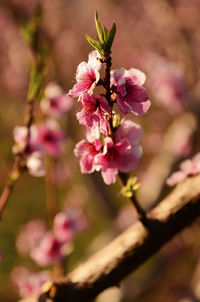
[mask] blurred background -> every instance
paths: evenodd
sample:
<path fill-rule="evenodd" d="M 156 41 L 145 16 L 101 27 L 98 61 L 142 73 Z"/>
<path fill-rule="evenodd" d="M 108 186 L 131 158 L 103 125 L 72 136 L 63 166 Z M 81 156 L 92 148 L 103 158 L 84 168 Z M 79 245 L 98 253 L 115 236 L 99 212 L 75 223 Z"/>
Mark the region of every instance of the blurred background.
<path fill-rule="evenodd" d="M 144 130 L 144 137 L 142 143 L 144 153 L 136 173 L 141 184 L 137 197 L 145 209 L 149 209 L 153 206 L 171 190 L 164 184 L 170 173 L 178 168 L 180 161 L 193 155 L 199 151 L 200 77 L 200 0 L 142 0 L 138 1 L 124 0 L 42 0 L 43 13 L 41 38 L 48 46 L 50 53 L 47 65 L 47 76 L 46 83 L 53 81 L 59 84 L 66 94 L 75 82 L 76 67 L 79 63 L 88 59 L 88 53 L 92 50 L 85 38 L 85 33 L 95 38 L 94 11 L 98 10 L 100 22 L 110 29 L 114 20 L 118 28 L 112 50 L 112 69 L 137 67 L 147 74 L 146 86 L 152 105 L 147 115 L 141 117 L 127 116 L 141 124 Z M 75 114 L 79 106 L 74 99 L 74 106 L 61 120 L 62 129 L 66 134 L 67 138 L 63 145 L 62 156 L 56 160 L 53 181 L 56 186 L 56 193 L 60 207 L 71 205 L 83 208 L 88 222 L 88 228 L 76 237 L 72 251 L 67 260 L 66 271 L 70 271 L 91 254 L 108 243 L 123 230 L 136 221 L 134 210 L 121 196 L 119 183 L 110 186 L 104 185 L 100 175 L 81 175 L 78 161 L 73 154 L 74 144 L 85 136 L 85 129 L 78 124 Z M 200 221 L 198 221 L 175 238 L 147 263 L 123 282 L 121 288 L 108 290 L 97 298 L 97 302 L 129 302 L 160 301 L 183 302 L 200 301 Z M 38 2 L 34 0 L 0 0 L 0 114 L 0 186 L 2 190 L 13 161 L 12 147 L 14 142 L 12 133 L 14 126 L 23 124 L 25 105 L 29 79 L 30 52 L 22 37 L 20 29 L 22 23 L 30 19 Z M 5 210 L 0 225 L 0 250 L 4 254 L 0 264 L 0 302 L 17 301 L 19 294 L 11 279 L 12 272 L 15 267 L 25 265 L 34 270 L 40 269 L 29 257 L 21 255 L 16 245 L 16 239 L 23 225 L 34 219 L 43 219 L 48 225 L 48 218 L 46 202 L 46 188 L 44 179 L 31 177 L 26 172 L 18 182 Z"/>

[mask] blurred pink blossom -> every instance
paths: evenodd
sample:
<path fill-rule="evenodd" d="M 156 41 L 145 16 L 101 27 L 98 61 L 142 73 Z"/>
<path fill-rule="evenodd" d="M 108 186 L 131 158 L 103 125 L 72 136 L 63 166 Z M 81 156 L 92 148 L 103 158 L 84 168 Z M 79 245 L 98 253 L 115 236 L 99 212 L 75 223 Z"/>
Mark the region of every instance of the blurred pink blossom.
<path fill-rule="evenodd" d="M 37 151 L 36 151 L 27 156 L 26 164 L 29 174 L 36 177 L 41 177 L 45 175 L 46 173 L 46 169 L 44 161 L 44 156 L 41 152 Z"/>
<path fill-rule="evenodd" d="M 145 114 L 149 108 L 151 103 L 148 99 L 148 96 L 144 87 L 142 87 L 145 81 L 146 77 L 144 73 L 137 69 L 132 68 L 128 70 L 122 69 L 115 70 L 111 72 L 111 85 L 116 87 L 116 93 L 115 98 L 120 110 L 125 114 L 132 112 L 137 115 Z"/>
<path fill-rule="evenodd" d="M 105 117 L 104 113 L 111 113 L 111 109 L 105 97 L 98 95 L 95 97 L 91 96 L 88 94 L 84 94 L 84 95 L 80 97 L 80 99 L 82 103 L 82 110 L 76 114 L 78 120 L 81 125 L 86 125 L 86 126 L 91 128 L 96 127 L 98 127 L 100 132 L 101 132 L 105 135 L 107 135 L 108 129 L 108 122 Z"/>
<path fill-rule="evenodd" d="M 28 133 L 28 131 L 27 127 L 23 126 L 15 126 L 14 130 L 13 131 L 13 136 L 16 144 L 14 145 L 12 150 L 13 150 L 14 153 L 23 152 L 26 145 Z"/>
<path fill-rule="evenodd" d="M 65 137 L 63 132 L 59 129 L 58 125 L 55 121 L 51 120 L 47 120 L 45 124 L 37 125 L 32 126 L 33 130 L 33 137 L 32 135 L 33 144 L 42 152 L 47 153 L 53 156 L 59 156 L 61 152 L 61 143 L 64 139 Z"/>
<path fill-rule="evenodd" d="M 16 243 L 17 248 L 20 253 L 24 254 L 30 252 L 31 249 L 37 246 L 44 235 L 46 231 L 46 227 L 44 222 L 43 221 L 39 219 L 34 219 L 36 220 L 32 220 L 22 227 L 20 232 L 17 238 Z"/>
<path fill-rule="evenodd" d="M 147 60 L 147 64 L 149 64 L 149 71 L 150 69 L 149 78 L 149 86 L 153 93 L 155 97 L 154 99 L 168 109 L 171 114 L 177 114 L 182 111 L 187 104 L 188 93 L 186 79 L 182 70 L 176 65 L 161 58 L 156 56 L 152 56 L 151 59 Z"/>
<path fill-rule="evenodd" d="M 111 184 L 116 181 L 116 177 L 118 173 L 118 170 L 125 172 L 135 170 L 138 164 L 138 160 L 142 154 L 142 149 L 140 145 L 139 146 L 139 141 L 143 134 L 141 127 L 137 124 L 129 120 L 123 120 L 120 125 L 116 132 L 114 138 L 106 137 L 104 145 L 103 152 L 95 156 L 94 163 L 96 167 L 101 168 L 101 171 L 103 179 L 106 184 Z"/>
<path fill-rule="evenodd" d="M 38 177 L 44 176 L 46 172 L 44 162 L 44 155 L 41 151 L 41 148 L 38 143 L 34 142 L 34 133 L 36 126 L 32 125 L 30 129 L 30 135 L 29 140 L 28 137 L 28 131 L 27 127 L 23 126 L 15 126 L 13 133 L 15 144 L 12 149 L 13 153 L 25 152 L 26 162 L 26 164 L 29 174 Z M 26 148 L 27 142 L 27 138 L 28 140 L 28 146 Z"/>
<path fill-rule="evenodd" d="M 54 221 L 53 227 L 53 231 L 56 237 L 59 241 L 64 243 L 69 241 L 72 240 L 76 233 L 80 232 L 86 228 L 87 224 L 85 220 L 81 214 L 80 216 L 80 211 L 73 209 L 68 209 L 67 212 L 61 212 L 56 215 Z"/>
<path fill-rule="evenodd" d="M 51 231 L 48 231 L 44 236 L 37 247 L 31 250 L 31 254 L 30 254 L 32 258 L 38 265 L 42 266 L 46 266 L 51 264 L 58 263 L 63 260 L 64 256 L 68 255 L 69 250 L 68 246 L 64 245 L 63 244 L 63 243 L 59 241 Z"/>
<path fill-rule="evenodd" d="M 179 167 L 180 167 L 180 170 L 173 173 L 172 174 L 166 181 L 166 182 L 169 186 L 173 186 L 178 183 L 182 181 L 188 176 L 192 176 L 198 174 L 200 171 L 200 153 L 197 153 L 192 159 L 188 159 L 182 162 Z"/>
<path fill-rule="evenodd" d="M 100 70 L 102 64 L 99 59 L 100 59 L 100 57 L 99 53 L 95 50 L 91 52 L 90 53 L 88 59 L 88 63 L 84 62 L 80 63 L 78 66 L 76 74 L 76 79 L 77 83 L 74 86 L 69 92 L 68 95 L 71 97 L 76 97 L 80 96 L 84 93 L 87 93 L 92 94 L 94 89 L 96 86 L 100 78 L 99 70 Z"/>
<path fill-rule="evenodd" d="M 44 97 L 41 102 L 41 108 L 44 114 L 55 117 L 59 117 L 64 113 L 72 108 L 73 103 L 72 102 L 72 98 L 71 98 L 63 93 L 63 91 L 60 86 L 54 83 L 50 83 L 46 88 L 44 93 Z"/>
<path fill-rule="evenodd" d="M 13 283 L 17 286 L 19 293 L 19 295 L 23 298 L 27 298 L 41 293 L 41 288 L 44 283 L 52 279 L 50 271 L 33 272 L 29 271 L 26 267 L 22 266 L 19 267 L 17 267 L 12 271 L 11 276 Z"/>

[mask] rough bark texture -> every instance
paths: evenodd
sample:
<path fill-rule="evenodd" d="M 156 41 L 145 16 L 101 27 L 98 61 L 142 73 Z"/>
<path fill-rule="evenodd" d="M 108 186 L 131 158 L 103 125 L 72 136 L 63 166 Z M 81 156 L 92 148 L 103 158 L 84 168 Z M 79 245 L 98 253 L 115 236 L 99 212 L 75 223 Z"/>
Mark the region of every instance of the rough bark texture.
<path fill-rule="evenodd" d="M 119 285 L 120 281 L 130 273 L 136 269 L 154 254 L 167 242 L 175 235 L 185 227 L 191 224 L 200 213 L 200 175 L 187 179 L 183 183 L 177 186 L 162 202 L 148 213 L 149 218 L 152 226 L 150 230 L 145 229 L 141 222 L 137 222 L 120 235 L 107 246 L 91 257 L 68 275 L 64 280 L 56 280 L 43 295 L 30 301 L 54 301 L 58 302 L 65 301 L 69 302 L 82 301 L 90 301 L 94 298 L 101 292 L 107 288 Z M 51 295 L 52 299 L 49 299 Z"/>

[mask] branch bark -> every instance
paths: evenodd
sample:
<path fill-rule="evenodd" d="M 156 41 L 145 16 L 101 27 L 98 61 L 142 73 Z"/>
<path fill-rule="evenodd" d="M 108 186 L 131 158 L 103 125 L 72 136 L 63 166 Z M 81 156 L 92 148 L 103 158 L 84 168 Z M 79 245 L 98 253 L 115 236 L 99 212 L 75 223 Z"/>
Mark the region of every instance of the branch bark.
<path fill-rule="evenodd" d="M 86 262 L 82 264 L 65 278 L 54 280 L 40 297 L 33 298 L 32 302 L 53 301 L 59 302 L 64 301 L 72 302 L 70 301 L 90 301 L 95 298 L 98 294 L 107 288 L 114 286 L 118 286 L 122 279 L 141 265 L 160 249 L 168 241 L 185 227 L 189 226 L 200 214 L 200 175 L 187 179 L 179 185 L 158 205 L 147 214 L 152 226 L 151 230 L 147 230 L 139 221 L 133 225 L 120 235 L 107 246 L 91 257 Z M 27 302 L 30 300 L 23 300 L 23 302 Z"/>

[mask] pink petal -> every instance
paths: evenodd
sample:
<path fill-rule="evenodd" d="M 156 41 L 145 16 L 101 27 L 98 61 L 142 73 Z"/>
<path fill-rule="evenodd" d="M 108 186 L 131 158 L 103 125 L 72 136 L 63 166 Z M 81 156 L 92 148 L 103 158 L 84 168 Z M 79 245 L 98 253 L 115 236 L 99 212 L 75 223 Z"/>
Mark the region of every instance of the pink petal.
<path fill-rule="evenodd" d="M 128 70 L 125 75 L 127 78 L 127 76 L 130 77 L 135 84 L 143 85 L 146 79 L 146 75 L 141 71 L 137 69 L 133 68 L 132 68 Z"/>
<path fill-rule="evenodd" d="M 89 142 L 93 142 L 97 139 L 99 139 L 100 135 L 100 133 L 98 125 L 96 124 L 95 126 L 91 127 L 87 127 L 86 130 L 86 135 L 87 139 Z"/>
<path fill-rule="evenodd" d="M 125 99 L 126 98 L 123 98 L 118 95 L 116 98 L 116 100 L 120 110 L 121 110 L 122 113 L 127 114 L 131 112 L 132 110 L 131 106 L 128 104 L 127 103 Z"/>
<path fill-rule="evenodd" d="M 128 171 L 134 170 L 136 169 L 138 164 L 138 160 L 135 156 L 134 151 L 129 151 L 131 152 L 126 152 L 117 159 L 117 165 L 118 169 L 125 172 Z"/>
<path fill-rule="evenodd" d="M 99 71 L 102 65 L 103 64 L 99 61 L 101 60 L 96 59 L 98 58 L 100 59 L 101 57 L 99 53 L 97 53 L 99 52 L 95 50 L 91 52 L 90 53 L 88 57 L 88 65 L 92 67 L 94 69 L 95 69 Z"/>
<path fill-rule="evenodd" d="M 110 107 L 106 98 L 102 96 L 97 96 L 96 98 L 100 105 L 101 110 L 106 113 L 111 113 L 111 107 Z"/>
<path fill-rule="evenodd" d="M 119 80 L 123 77 L 125 73 L 125 69 L 123 68 L 119 68 L 121 69 L 114 70 L 113 77 L 116 83 L 118 83 Z"/>
<path fill-rule="evenodd" d="M 77 97 L 84 93 L 88 91 L 88 83 L 84 82 L 79 82 L 75 84 L 73 88 L 69 91 L 68 96 L 73 97 Z"/>
<path fill-rule="evenodd" d="M 104 153 L 107 153 L 108 150 L 113 147 L 114 143 L 111 137 L 106 137 L 104 141 Z"/>
<path fill-rule="evenodd" d="M 145 88 L 138 85 L 133 85 L 130 90 L 129 94 L 127 96 L 127 100 L 130 104 L 130 105 L 134 102 L 146 102 L 148 100 L 148 96 Z"/>
<path fill-rule="evenodd" d="M 83 156 L 88 147 L 89 147 L 90 143 L 85 140 L 81 140 L 80 142 L 76 144 L 74 151 L 75 156 L 80 158 L 81 157 Z"/>
<path fill-rule="evenodd" d="M 95 166 L 99 166 L 100 167 L 105 166 L 103 167 L 108 166 L 108 163 L 105 155 L 103 154 L 97 154 L 94 159 L 94 162 Z"/>
<path fill-rule="evenodd" d="M 137 124 L 130 120 L 122 120 L 120 126 L 116 132 L 115 137 L 115 141 L 118 142 L 125 138 L 129 141 L 131 145 L 135 145 L 138 144 L 138 143 L 142 137 L 143 133 L 143 131 L 140 125 Z"/>
<path fill-rule="evenodd" d="M 90 173 L 94 172 L 94 168 L 93 164 L 94 156 L 92 156 L 88 151 L 88 154 L 85 154 L 80 161 L 81 171 L 83 173 Z"/>
<path fill-rule="evenodd" d="M 148 110 L 151 104 L 152 103 L 148 100 L 149 101 L 138 103 L 140 102 L 133 102 L 131 105 L 131 110 L 134 114 L 139 115 L 141 115 L 147 113 Z"/>
<path fill-rule="evenodd" d="M 115 183 L 118 172 L 118 170 L 113 168 L 105 168 L 107 169 L 102 169 L 102 172 L 101 172 L 104 182 L 108 185 Z"/>

